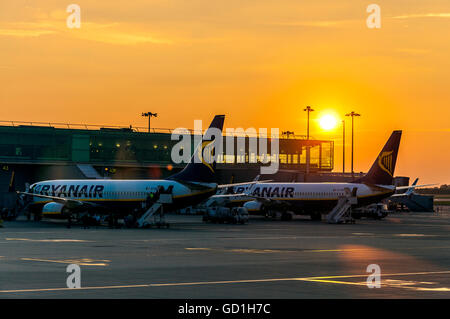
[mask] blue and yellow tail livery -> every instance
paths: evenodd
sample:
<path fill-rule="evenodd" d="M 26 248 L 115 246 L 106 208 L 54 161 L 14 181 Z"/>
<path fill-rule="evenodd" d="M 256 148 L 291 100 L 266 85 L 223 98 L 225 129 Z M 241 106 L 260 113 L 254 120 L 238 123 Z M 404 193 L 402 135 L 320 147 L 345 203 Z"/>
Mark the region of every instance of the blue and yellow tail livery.
<path fill-rule="evenodd" d="M 401 138 L 402 132 L 401 130 L 393 131 L 393 132 L 367 174 L 354 182 L 358 183 L 362 183 L 384 185 L 392 185 L 394 172 Z"/>
<path fill-rule="evenodd" d="M 210 125 L 203 138 L 201 143 L 196 148 L 190 160 L 190 161 L 182 171 L 169 177 L 168 179 L 173 180 L 191 182 L 216 183 L 216 175 L 215 171 L 216 161 L 212 160 L 218 148 L 221 143 L 219 143 L 222 136 L 222 131 L 225 118 L 225 115 L 216 115 Z M 205 157 L 209 154 L 208 158 Z M 218 132 L 219 134 L 214 134 Z"/>

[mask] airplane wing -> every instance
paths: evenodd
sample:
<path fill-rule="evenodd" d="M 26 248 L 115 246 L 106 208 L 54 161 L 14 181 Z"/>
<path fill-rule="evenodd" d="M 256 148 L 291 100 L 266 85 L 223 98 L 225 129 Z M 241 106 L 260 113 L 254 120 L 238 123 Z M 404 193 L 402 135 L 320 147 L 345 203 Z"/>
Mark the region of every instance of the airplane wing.
<path fill-rule="evenodd" d="M 423 185 L 418 185 L 404 186 L 396 187 L 396 190 L 408 189 L 412 188 L 416 188 L 428 186 L 433 186 L 438 184 L 421 184 Z"/>
<path fill-rule="evenodd" d="M 237 194 L 230 194 L 214 195 L 210 197 L 212 198 L 223 198 L 240 197 L 254 197 L 252 196 L 244 193 L 241 193 Z"/>
<path fill-rule="evenodd" d="M 261 181 L 244 182 L 240 183 L 226 184 L 217 185 L 218 189 L 231 187 L 247 185 L 250 185 L 258 183 L 265 183 L 274 181 L 272 180 L 263 180 Z"/>
<path fill-rule="evenodd" d="M 419 179 L 420 178 L 416 178 L 410 187 L 409 185 L 406 192 L 392 195 L 391 197 L 407 197 L 411 195 L 414 191 L 415 187 L 416 186 Z M 397 189 L 399 189 L 398 187 Z"/>
<path fill-rule="evenodd" d="M 72 199 L 61 197 L 47 195 L 37 194 L 26 192 L 21 192 L 17 191 L 17 194 L 21 194 L 30 196 L 34 196 L 51 200 L 58 203 L 67 205 L 70 208 L 72 208 L 84 206 L 93 206 L 93 205 L 87 202 Z"/>
<path fill-rule="evenodd" d="M 210 198 L 225 198 L 223 199 L 230 198 L 243 197 L 252 198 L 259 201 L 261 201 L 268 202 L 273 201 L 269 198 L 258 196 L 252 195 L 251 192 L 247 192 L 249 193 L 228 194 L 214 195 Z"/>
<path fill-rule="evenodd" d="M 397 190 L 407 189 L 407 191 L 403 193 L 397 194 L 392 195 L 392 197 L 407 197 L 411 195 L 414 191 L 415 188 L 419 187 L 432 186 L 437 184 L 429 184 L 417 185 L 418 179 L 417 177 L 411 186 L 404 186 L 396 187 L 396 191 Z"/>

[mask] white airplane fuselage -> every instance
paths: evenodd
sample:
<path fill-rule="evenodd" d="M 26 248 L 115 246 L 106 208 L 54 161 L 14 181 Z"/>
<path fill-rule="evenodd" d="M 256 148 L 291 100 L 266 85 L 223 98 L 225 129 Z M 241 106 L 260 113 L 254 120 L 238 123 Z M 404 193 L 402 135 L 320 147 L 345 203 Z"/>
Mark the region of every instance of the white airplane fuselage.
<path fill-rule="evenodd" d="M 256 184 L 247 192 L 249 200 L 252 197 L 254 200 L 245 204 L 249 211 L 258 211 L 264 202 L 279 203 L 284 203 L 288 205 L 289 209 L 297 213 L 312 211 L 328 211 L 336 205 L 340 197 L 345 196 L 354 192 L 358 202 L 358 206 L 364 206 L 381 200 L 393 194 L 395 190 L 395 186 L 377 185 L 368 185 L 360 183 L 265 183 L 263 184 Z"/>
<path fill-rule="evenodd" d="M 118 211 L 122 213 L 127 213 L 137 208 L 142 208 L 142 203 L 146 201 L 148 197 L 151 193 L 156 193 L 158 189 L 162 189 L 166 190 L 170 188 L 173 199 L 173 203 L 170 208 L 178 208 L 184 207 L 198 203 L 215 193 L 218 185 L 214 183 L 183 183 L 172 180 L 98 180 L 58 180 L 44 181 L 33 184 L 30 188 L 30 193 L 69 199 L 79 202 L 87 202 L 95 206 L 106 208 L 109 210 Z M 55 202 L 51 199 L 33 196 L 33 204 L 37 206 Z"/>

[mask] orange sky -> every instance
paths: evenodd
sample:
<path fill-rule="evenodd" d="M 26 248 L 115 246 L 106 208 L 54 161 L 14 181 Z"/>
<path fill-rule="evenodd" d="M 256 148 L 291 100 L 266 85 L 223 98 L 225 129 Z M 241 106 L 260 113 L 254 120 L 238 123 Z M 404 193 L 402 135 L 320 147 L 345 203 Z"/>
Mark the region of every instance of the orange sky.
<path fill-rule="evenodd" d="M 276 127 L 302 134 L 306 131 L 304 106 L 311 105 L 317 110 L 312 115 L 311 135 L 317 138 L 336 139 L 335 167 L 338 172 L 341 168 L 342 141 L 340 128 L 324 133 L 314 120 L 323 113 L 333 112 L 339 117 L 353 109 L 363 115 L 356 120 L 355 171 L 366 171 L 393 129 L 403 129 L 404 133 L 395 175 L 418 177 L 422 183 L 450 183 L 450 43 L 447 38 L 450 27 L 450 2 L 446 0 L 423 0 L 375 1 L 381 7 L 382 29 L 367 29 L 366 24 L 366 6 L 373 2 L 320 0 L 313 1 L 289 0 L 189 0 L 78 1 L 44 0 L 1 0 L 0 8 L 0 120 L 13 120 L 73 122 L 145 126 L 147 120 L 139 115 L 144 111 L 158 112 L 159 117 L 152 120 L 156 127 L 192 127 L 194 118 L 209 122 L 215 113 L 227 114 L 226 127 Z M 81 29 L 67 29 L 65 8 L 73 2 L 81 6 Z M 350 157 L 350 134 L 348 134 L 348 161 Z M 350 133 L 350 120 L 346 131 Z"/>

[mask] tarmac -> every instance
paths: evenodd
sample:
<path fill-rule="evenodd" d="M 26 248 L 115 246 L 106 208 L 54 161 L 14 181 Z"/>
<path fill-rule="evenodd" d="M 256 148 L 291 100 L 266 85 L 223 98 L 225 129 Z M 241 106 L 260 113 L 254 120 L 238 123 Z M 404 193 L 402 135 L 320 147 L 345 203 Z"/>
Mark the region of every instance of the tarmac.
<path fill-rule="evenodd" d="M 183 299 L 206 298 L 238 299 L 243 298 L 265 299 L 330 298 L 450 298 L 450 210 L 446 207 L 437 213 L 395 213 L 381 220 L 360 219 L 354 224 L 328 224 L 324 221 L 311 221 L 307 218 L 297 217 L 291 221 L 272 221 L 253 216 L 247 225 L 209 224 L 203 223 L 200 216 L 168 215 L 170 229 L 110 229 L 106 227 L 93 227 L 86 229 L 77 225 L 68 230 L 63 221 L 27 221 L 23 219 L 4 223 L 4 228 L 0 228 L 0 298 L 179 298 Z M 81 288 L 68 288 L 66 282 L 69 274 L 65 269 L 71 264 L 79 264 L 81 271 Z M 378 265 L 381 273 L 380 288 L 369 288 L 367 281 L 372 273 L 367 271 L 368 265 Z M 369 283 L 377 283 L 372 278 Z"/>

